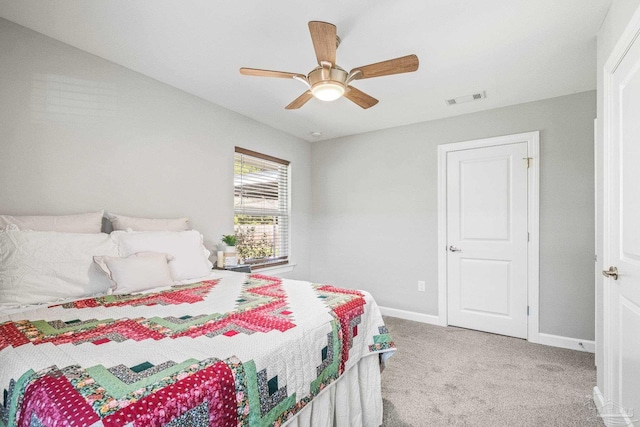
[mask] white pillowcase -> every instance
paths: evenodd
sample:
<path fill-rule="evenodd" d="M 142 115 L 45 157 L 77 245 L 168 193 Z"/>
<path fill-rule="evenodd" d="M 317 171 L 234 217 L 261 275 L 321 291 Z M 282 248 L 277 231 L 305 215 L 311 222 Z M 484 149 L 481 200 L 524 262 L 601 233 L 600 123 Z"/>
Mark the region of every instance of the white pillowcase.
<path fill-rule="evenodd" d="M 189 230 L 189 223 L 188 218 L 166 219 L 138 218 L 108 213 L 107 217 L 111 222 L 114 230 L 126 230 L 130 229 L 134 231 L 184 231 Z"/>
<path fill-rule="evenodd" d="M 118 245 L 121 257 L 126 257 L 141 252 L 157 252 L 169 254 L 175 258 L 168 263 L 174 280 L 185 280 L 203 277 L 209 275 L 213 266 L 209 259 L 210 253 L 203 245 L 203 237 L 197 230 L 175 232 L 133 232 L 115 231 L 110 234 Z"/>
<path fill-rule="evenodd" d="M 103 256 L 95 256 L 94 260 L 114 283 L 115 287 L 113 294 L 126 294 L 137 293 L 149 289 L 160 287 L 169 286 L 173 284 L 173 279 L 168 265 L 168 261 L 173 258 L 163 253 L 156 253 L 146 252 L 132 255 L 126 258 Z"/>
<path fill-rule="evenodd" d="M 117 247 L 107 233 L 67 233 L 29 231 L 7 231 L 0 233 L 0 304 L 28 304 L 53 303 L 60 299 L 80 298 L 106 293 L 112 284 L 93 262 L 93 255 L 119 256 Z"/>
<path fill-rule="evenodd" d="M 103 211 L 96 212 L 61 216 L 22 216 L 0 215 L 0 229 L 13 224 L 22 230 L 37 231 L 51 231 L 69 233 L 101 233 L 102 225 Z"/>

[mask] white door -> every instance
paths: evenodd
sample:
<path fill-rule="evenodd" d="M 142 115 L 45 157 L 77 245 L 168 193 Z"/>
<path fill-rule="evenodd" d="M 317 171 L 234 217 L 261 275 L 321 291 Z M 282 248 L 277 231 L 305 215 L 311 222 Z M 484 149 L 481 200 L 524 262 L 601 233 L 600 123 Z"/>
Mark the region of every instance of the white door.
<path fill-rule="evenodd" d="M 517 143 L 447 152 L 447 255 L 448 324 L 478 330 L 522 338 L 527 338 L 527 243 L 528 239 L 527 208 L 528 142 Z"/>
<path fill-rule="evenodd" d="M 625 413 L 630 416 L 634 413 L 636 422 L 640 417 L 640 40 L 636 39 L 628 45 L 628 50 L 619 65 L 613 67 L 607 77 L 608 83 L 605 87 L 606 105 L 610 108 L 605 109 L 605 134 L 604 155 L 605 160 L 604 183 L 605 193 L 604 202 L 605 224 L 604 230 L 603 260 L 605 268 L 612 267 L 603 273 L 609 277 L 604 280 L 604 308 L 605 394 L 609 403 L 605 411 Z"/>

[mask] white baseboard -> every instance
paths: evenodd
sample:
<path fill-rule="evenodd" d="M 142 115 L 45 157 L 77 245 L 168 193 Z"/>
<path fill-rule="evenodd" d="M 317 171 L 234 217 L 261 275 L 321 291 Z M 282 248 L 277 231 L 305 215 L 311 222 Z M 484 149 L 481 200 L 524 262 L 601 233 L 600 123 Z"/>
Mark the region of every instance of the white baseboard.
<path fill-rule="evenodd" d="M 593 401 L 596 407 L 596 408 L 598 415 L 601 414 L 606 401 L 603 395 L 599 389 L 597 385 L 593 389 Z M 605 420 L 602 421 L 604 422 L 606 426 L 606 424 Z"/>
<path fill-rule="evenodd" d="M 638 419 L 631 414 L 632 410 L 628 411 L 615 404 L 610 401 L 607 401 L 597 386 L 593 390 L 593 400 L 597 409 L 598 416 L 607 427 L 618 427 L 622 426 L 633 427 L 637 425 Z"/>
<path fill-rule="evenodd" d="M 596 385 L 593 389 L 593 400 L 599 413 L 603 407 L 605 403 L 605 400 L 603 395 L 599 389 Z"/>
<path fill-rule="evenodd" d="M 430 324 L 441 326 L 446 326 L 441 321 L 439 316 L 397 309 L 379 306 L 380 310 L 383 315 L 388 316 Z"/>
<path fill-rule="evenodd" d="M 592 353 L 595 353 L 595 341 L 585 340 L 554 335 L 551 334 L 539 333 L 538 338 L 535 342 L 540 344 L 563 348 Z M 531 342 L 534 342 L 532 339 Z"/>
<path fill-rule="evenodd" d="M 531 336 L 530 342 L 556 347 L 563 348 L 592 353 L 595 353 L 595 341 L 577 339 L 549 334 L 539 333 L 536 339 Z M 380 306 L 380 310 L 383 315 L 414 321 L 441 326 L 448 326 L 441 321 L 440 316 L 434 315 L 426 314 Z"/>

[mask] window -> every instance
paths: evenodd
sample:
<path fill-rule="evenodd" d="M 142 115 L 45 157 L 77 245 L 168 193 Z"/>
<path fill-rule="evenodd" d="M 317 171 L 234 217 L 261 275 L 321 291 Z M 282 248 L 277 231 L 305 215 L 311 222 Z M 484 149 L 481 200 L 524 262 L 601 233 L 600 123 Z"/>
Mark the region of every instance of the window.
<path fill-rule="evenodd" d="M 289 221 L 288 176 L 289 162 L 281 159 L 236 147 L 234 166 L 234 227 L 237 240 L 236 245 L 239 257 L 254 268 L 259 268 L 288 263 L 289 247 Z"/>

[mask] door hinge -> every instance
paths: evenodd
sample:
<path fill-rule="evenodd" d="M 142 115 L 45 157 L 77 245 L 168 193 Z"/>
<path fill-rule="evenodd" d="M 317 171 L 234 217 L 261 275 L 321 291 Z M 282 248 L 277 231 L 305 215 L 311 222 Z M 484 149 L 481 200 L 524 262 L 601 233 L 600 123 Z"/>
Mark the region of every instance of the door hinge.
<path fill-rule="evenodd" d="M 526 157 L 522 159 L 526 161 L 526 167 L 529 168 L 530 168 L 531 164 L 531 161 L 534 159 L 531 157 Z"/>
<path fill-rule="evenodd" d="M 527 308 L 527 316 L 529 316 L 529 311 L 530 313 L 529 307 L 528 305 Z"/>
<path fill-rule="evenodd" d="M 531 233 L 527 232 L 527 242 L 531 241 L 530 240 L 530 234 Z"/>

